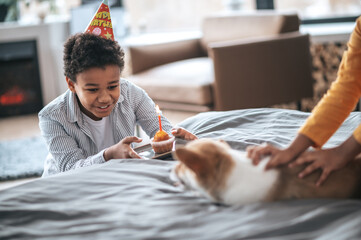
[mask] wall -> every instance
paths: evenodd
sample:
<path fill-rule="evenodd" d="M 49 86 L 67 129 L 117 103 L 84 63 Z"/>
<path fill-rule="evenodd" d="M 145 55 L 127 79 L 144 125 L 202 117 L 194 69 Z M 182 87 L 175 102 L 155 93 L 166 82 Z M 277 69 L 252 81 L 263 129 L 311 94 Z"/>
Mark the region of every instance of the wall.
<path fill-rule="evenodd" d="M 230 11 L 232 1 L 233 2 L 238 2 L 242 5 L 238 6 L 243 10 L 250 10 L 255 8 L 254 4 L 255 0 L 165 0 L 123 0 L 123 2 L 127 12 L 127 24 L 130 28 L 130 33 L 135 34 L 149 32 L 181 31 L 186 30 L 199 30 L 200 28 L 202 19 L 207 15 L 217 13 L 224 11 Z"/>

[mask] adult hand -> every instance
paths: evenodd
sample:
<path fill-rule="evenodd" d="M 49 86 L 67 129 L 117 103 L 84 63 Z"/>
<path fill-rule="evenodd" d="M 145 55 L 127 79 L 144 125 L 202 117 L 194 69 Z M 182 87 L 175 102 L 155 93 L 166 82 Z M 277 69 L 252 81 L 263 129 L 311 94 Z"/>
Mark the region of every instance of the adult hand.
<path fill-rule="evenodd" d="M 270 155 L 271 157 L 265 168 L 268 169 L 276 167 L 281 165 L 286 164 L 296 159 L 296 157 L 306 150 L 310 146 L 314 143 L 306 135 L 298 134 L 291 144 L 287 148 L 282 150 L 270 144 L 266 145 L 255 146 L 251 146 L 247 148 L 248 157 L 252 159 L 253 164 L 257 165 L 261 160 L 263 156 Z"/>
<path fill-rule="evenodd" d="M 131 143 L 135 142 L 139 143 L 143 140 L 142 139 L 134 136 L 128 136 L 123 139 L 118 143 L 110 147 L 104 151 L 104 157 L 106 161 L 111 160 L 109 159 L 136 158 L 141 159 L 141 158 L 131 147 Z"/>
<path fill-rule="evenodd" d="M 295 154 L 291 148 L 289 148 L 282 150 L 272 145 L 268 144 L 267 145 L 253 146 L 251 146 L 247 147 L 247 156 L 252 159 L 252 163 L 257 166 L 264 156 L 270 155 L 271 157 L 265 168 L 265 169 L 269 169 L 281 165 L 288 163 L 294 159 Z"/>
<path fill-rule="evenodd" d="M 344 143 L 337 147 L 323 150 L 318 150 L 310 152 L 305 152 L 294 162 L 289 167 L 293 167 L 297 165 L 301 165 L 306 163 L 310 163 L 303 171 L 299 173 L 299 177 L 302 178 L 310 174 L 316 170 L 321 168 L 322 173 L 316 184 L 317 186 L 321 186 L 321 185 L 328 177 L 333 171 L 343 168 L 346 164 L 354 159 L 361 151 L 361 145 L 351 135 Z"/>
<path fill-rule="evenodd" d="M 333 149 L 319 150 L 304 153 L 292 163 L 291 162 L 290 167 L 292 167 L 309 163 L 309 165 L 302 171 L 297 175 L 301 178 L 305 177 L 318 169 L 322 169 L 322 173 L 315 186 L 320 186 L 327 178 L 333 171 L 340 169 L 348 163 L 350 159 L 345 159 L 343 155 L 338 150 L 338 148 L 331 148 Z"/>
<path fill-rule="evenodd" d="M 198 139 L 197 136 L 196 136 L 185 129 L 180 127 L 176 128 L 173 128 L 171 131 L 172 134 L 176 137 L 177 137 L 187 140 L 193 140 Z"/>

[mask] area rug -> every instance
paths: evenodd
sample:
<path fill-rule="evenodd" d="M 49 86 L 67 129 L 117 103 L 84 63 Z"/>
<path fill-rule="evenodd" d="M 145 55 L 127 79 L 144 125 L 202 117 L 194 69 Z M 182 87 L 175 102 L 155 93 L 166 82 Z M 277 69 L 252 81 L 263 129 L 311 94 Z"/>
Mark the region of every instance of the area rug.
<path fill-rule="evenodd" d="M 44 161 L 47 155 L 47 149 L 45 141 L 41 136 L 32 137 L 17 140 L 1 141 L 0 144 L 0 181 L 19 179 L 23 178 L 39 176 L 42 174 Z"/>

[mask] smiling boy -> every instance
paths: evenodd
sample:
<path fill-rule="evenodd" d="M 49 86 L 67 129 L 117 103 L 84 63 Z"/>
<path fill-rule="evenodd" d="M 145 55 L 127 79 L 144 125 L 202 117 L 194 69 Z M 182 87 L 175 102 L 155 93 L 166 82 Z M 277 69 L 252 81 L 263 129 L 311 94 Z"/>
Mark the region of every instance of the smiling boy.
<path fill-rule="evenodd" d="M 77 93 L 78 99 L 80 102 L 80 108 L 82 112 L 83 112 L 92 119 L 96 121 L 100 120 L 104 117 L 108 116 L 114 107 L 120 95 L 119 88 L 119 84 L 120 74 L 119 67 L 115 65 L 110 65 L 103 68 L 93 68 L 80 73 L 78 75 L 76 78 L 76 83 L 66 76 L 66 79 L 69 89 L 73 92 Z"/>
<path fill-rule="evenodd" d="M 77 168 L 106 162 L 111 159 L 128 158 L 140 158 L 130 145 L 134 142 L 140 143 L 142 139 L 134 136 L 135 126 L 137 122 L 149 136 L 153 136 L 158 130 L 157 114 L 154 103 L 144 90 L 120 77 L 124 66 L 124 54 L 117 42 L 88 33 L 80 33 L 69 38 L 64 46 L 64 67 L 67 85 L 69 89 L 46 106 L 39 114 L 39 125 L 43 136 L 47 142 L 49 154 L 45 162 L 43 177 Z M 162 115 L 162 125 L 164 130 L 178 137 L 189 139 L 196 139 L 194 135 L 184 129 L 172 129 L 170 122 Z"/>

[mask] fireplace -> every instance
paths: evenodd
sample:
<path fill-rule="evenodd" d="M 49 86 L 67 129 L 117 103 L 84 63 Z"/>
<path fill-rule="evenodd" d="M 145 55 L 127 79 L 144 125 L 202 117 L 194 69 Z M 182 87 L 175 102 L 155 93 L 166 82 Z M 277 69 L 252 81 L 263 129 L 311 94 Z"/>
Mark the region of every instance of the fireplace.
<path fill-rule="evenodd" d="M 37 53 L 36 42 L 34 39 L 29 41 L 24 41 L 0 43 L 0 117 L 4 117 L 27 114 L 36 113 L 40 111 L 43 106 L 41 86 Z"/>

